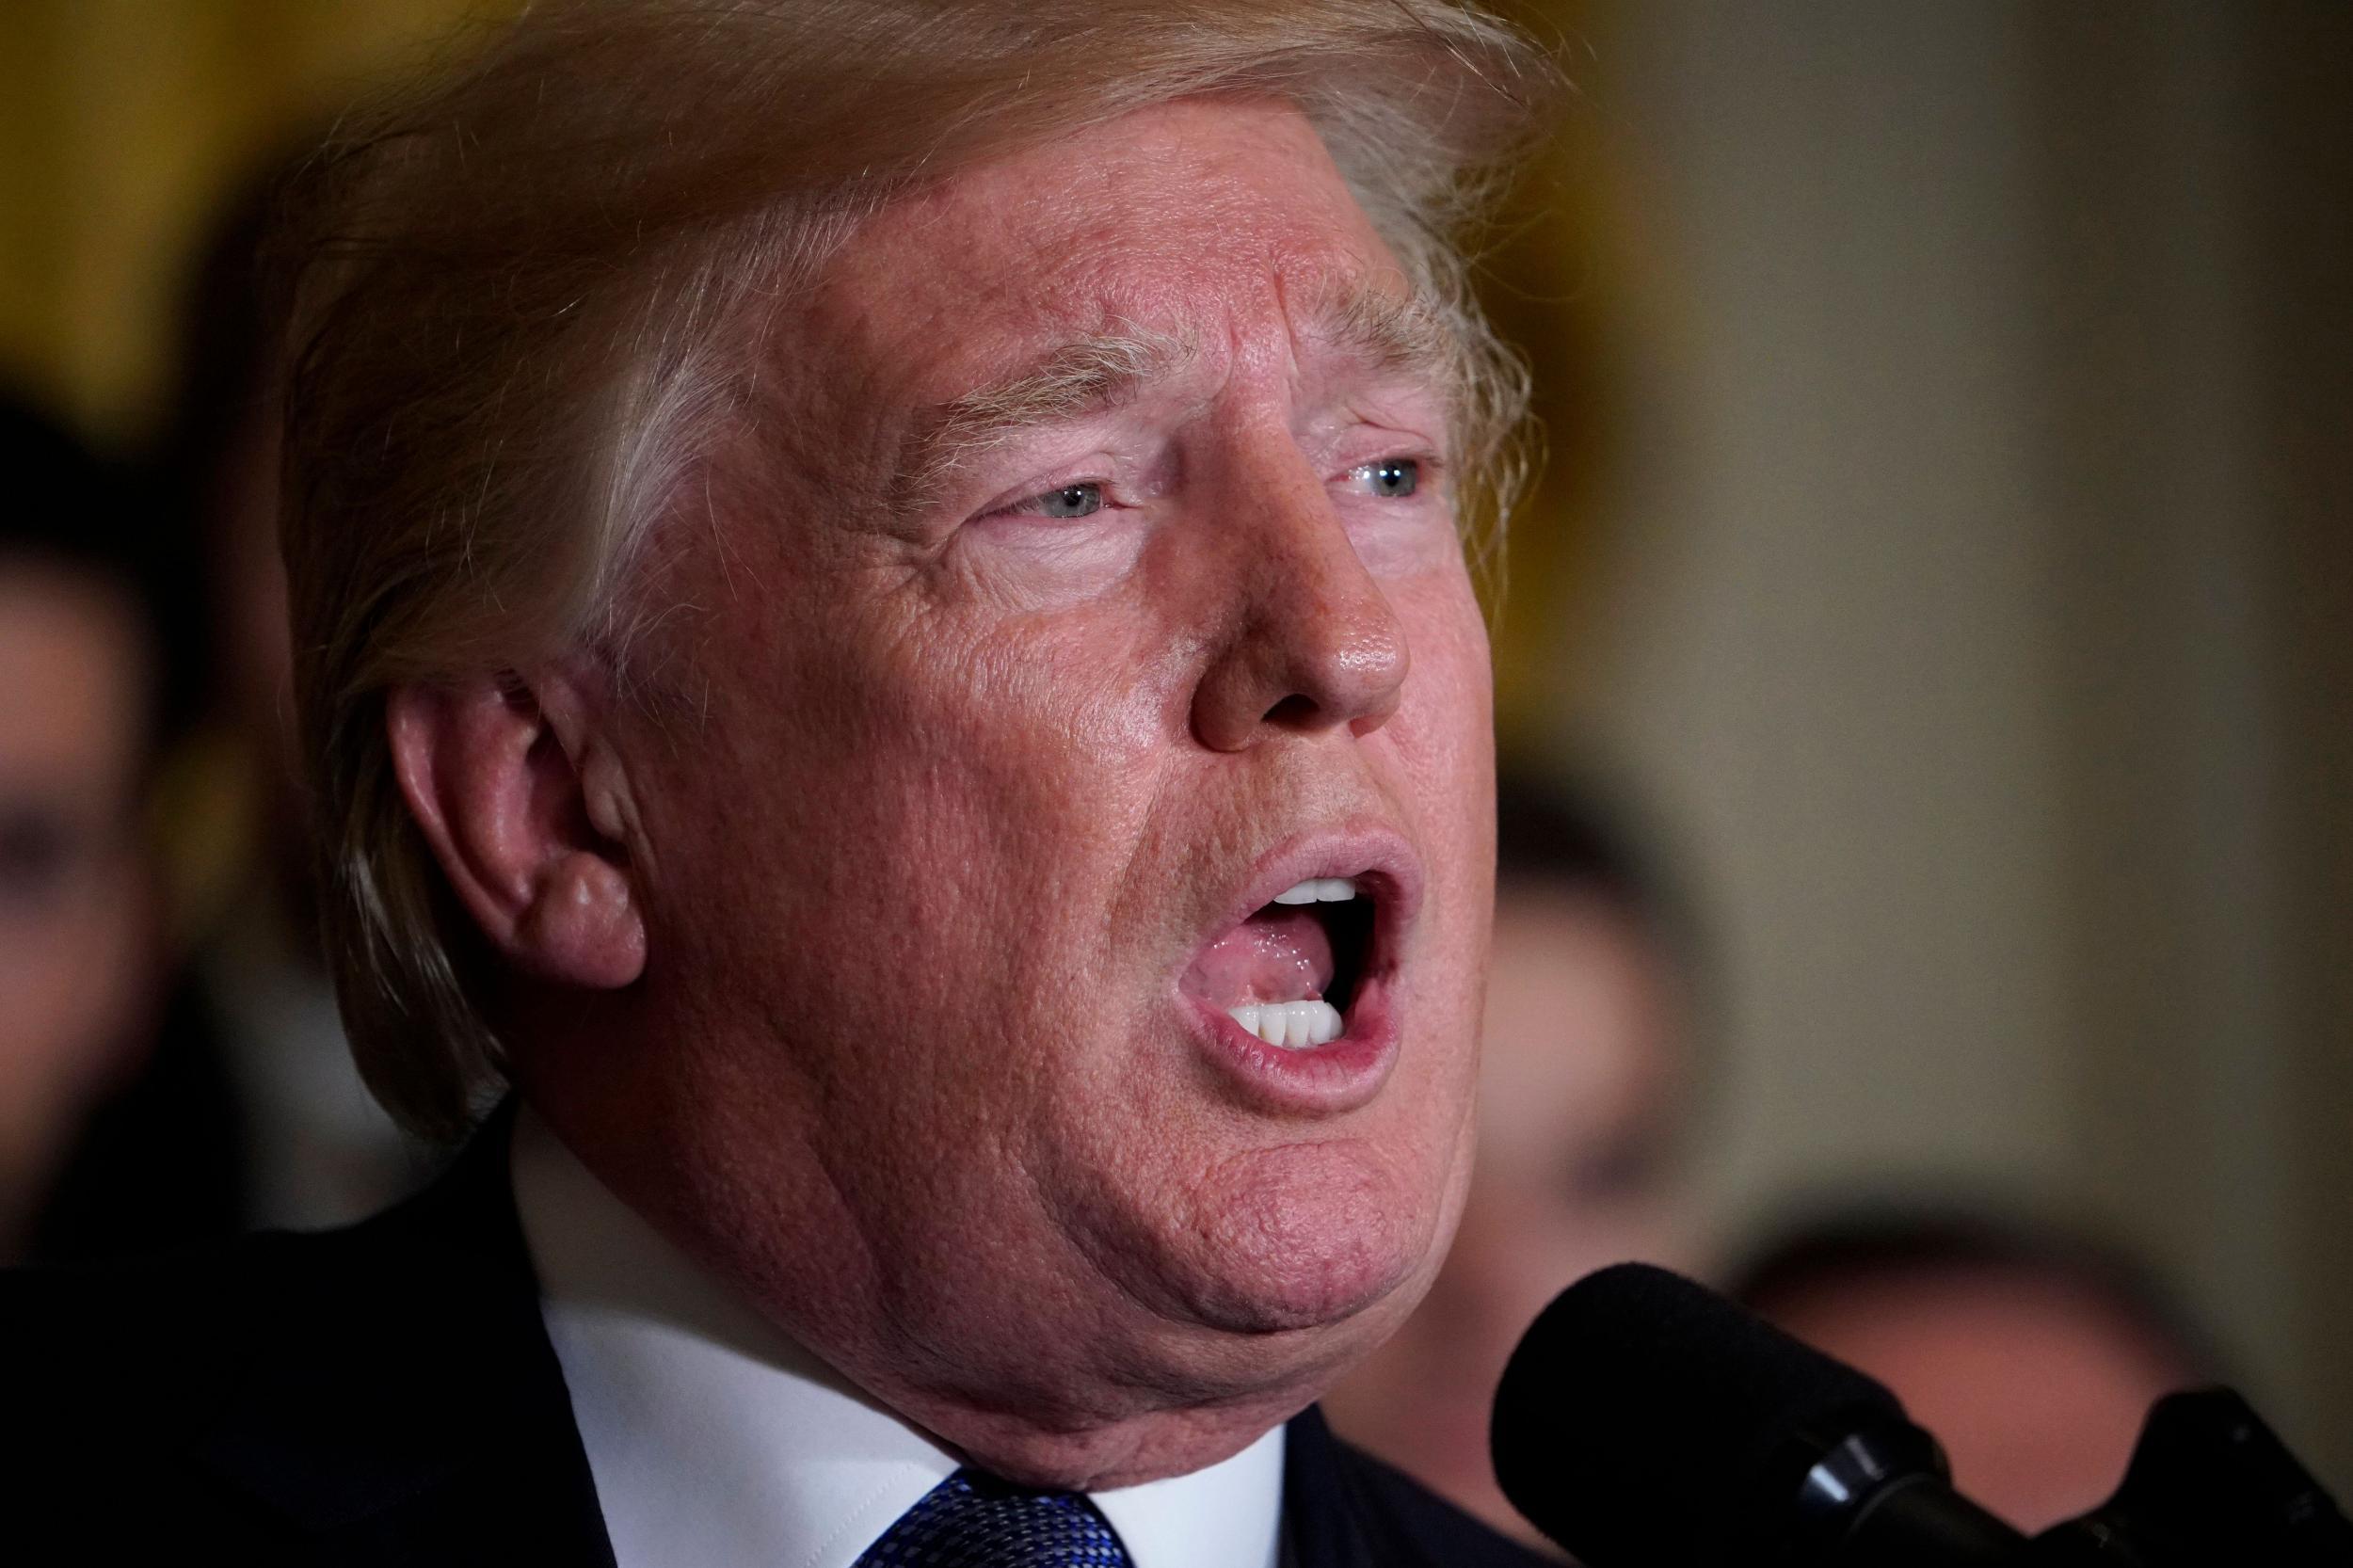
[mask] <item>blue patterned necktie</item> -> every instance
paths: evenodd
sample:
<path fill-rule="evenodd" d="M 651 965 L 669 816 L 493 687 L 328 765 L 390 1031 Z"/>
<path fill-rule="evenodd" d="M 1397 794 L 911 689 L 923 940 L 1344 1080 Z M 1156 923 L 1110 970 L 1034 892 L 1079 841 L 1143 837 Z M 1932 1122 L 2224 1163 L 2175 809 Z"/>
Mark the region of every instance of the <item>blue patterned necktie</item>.
<path fill-rule="evenodd" d="M 1131 1560 L 1109 1524 L 1082 1494 L 1032 1492 L 968 1469 L 958 1469 L 902 1515 L 857 1560 L 856 1568 L 1132 1568 Z"/>

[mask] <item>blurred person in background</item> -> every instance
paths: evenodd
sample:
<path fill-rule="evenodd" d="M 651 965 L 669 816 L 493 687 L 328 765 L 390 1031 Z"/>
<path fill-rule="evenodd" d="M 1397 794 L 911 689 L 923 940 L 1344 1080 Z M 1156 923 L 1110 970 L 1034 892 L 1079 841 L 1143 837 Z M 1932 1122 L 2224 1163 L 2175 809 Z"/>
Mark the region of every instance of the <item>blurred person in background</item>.
<path fill-rule="evenodd" d="M 180 865 L 200 1001 L 219 1037 L 238 1109 L 244 1175 L 240 1209 L 245 1226 L 317 1228 L 360 1219 L 420 1186 L 431 1164 L 367 1093 L 352 1062 L 319 946 L 305 798 L 292 740 L 292 668 L 284 570 L 278 547 L 279 336 L 262 303 L 260 250 L 290 158 L 264 162 L 222 205 L 194 263 L 175 351 L 177 382 L 153 458 L 165 507 L 176 524 L 188 588 L 175 604 L 174 641 L 190 651 L 176 666 L 175 699 L 202 716 L 178 775 Z"/>
<path fill-rule="evenodd" d="M 2036 1532 L 2103 1504 L 2121 1481 L 2151 1404 L 2168 1392 L 2218 1381 L 2216 1362 L 2203 1335 L 2144 1271 L 2103 1246 L 1966 1209 L 1891 1207 L 1844 1209 L 1784 1232 L 1730 1279 L 1727 1292 L 1784 1330 L 1884 1383 L 1945 1448 L 1957 1487 L 2024 1531 Z"/>
<path fill-rule="evenodd" d="M 1431 1292 L 1401 1331 L 1337 1387 L 1325 1402 L 1337 1429 L 1497 1528 L 1544 1544 L 1503 1497 L 1488 1459 L 1488 1418 L 1494 1392 L 1517 1338 L 1554 1294 L 1593 1269 L 1630 1259 L 1685 1266 L 1692 1250 L 1683 1188 L 1685 1136 L 1691 1112 L 1692 998 L 1688 941 L 1653 871 L 1598 806 L 1529 772 L 1507 770 L 1498 784 L 1497 909 L 1478 1106 L 1479 1142 L 1470 1193 L 1455 1243 Z"/>
<path fill-rule="evenodd" d="M 0 456 L 12 493 L 0 514 L 0 1256 L 104 1250 L 103 1238 L 120 1235 L 130 1245 L 172 1237 L 175 1221 L 218 1193 L 220 1168 L 210 1162 L 168 1173 L 175 1190 L 122 1234 L 113 1223 L 139 1203 L 117 1203 L 120 1173 L 92 1122 L 120 1128 L 146 1101 L 130 1091 L 147 1068 L 165 1000 L 158 884 L 141 812 L 160 729 L 157 646 L 143 584 L 140 501 L 136 488 L 39 413 L 0 403 Z"/>

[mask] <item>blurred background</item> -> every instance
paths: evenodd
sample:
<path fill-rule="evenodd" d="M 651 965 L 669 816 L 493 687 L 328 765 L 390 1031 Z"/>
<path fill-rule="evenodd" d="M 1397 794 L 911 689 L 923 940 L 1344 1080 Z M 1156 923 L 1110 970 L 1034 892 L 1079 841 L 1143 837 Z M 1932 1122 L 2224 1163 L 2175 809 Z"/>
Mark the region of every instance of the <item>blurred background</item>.
<path fill-rule="evenodd" d="M 1570 122 L 1526 181 L 1484 271 L 1492 310 L 1535 362 L 1549 459 L 1497 597 L 1500 724 L 1524 783 L 1523 870 L 1490 1032 L 1519 1028 L 1544 1071 L 1504 1098 L 1559 1106 L 1561 1123 L 1497 1130 L 1497 1168 L 1585 1227 L 1548 1259 L 1656 1256 L 1729 1281 L 1835 1252 L 1846 1270 L 2032 1274 L 2110 1303 L 2142 1337 L 2112 1385 L 2220 1370 L 2345 1495 L 2353 1480 L 2353 9 L 2340 4 L 1578 1 L 1518 10 L 1559 43 L 1581 91 Z M 95 1250 L 225 1224 L 331 1222 L 422 1178 L 431 1157 L 400 1145 L 352 1080 L 305 946 L 298 807 L 281 784 L 282 650 L 271 651 L 265 379 L 232 266 L 257 180 L 376 74 L 408 64 L 472 6 L 445 0 L 15 0 L 0 13 L 0 386 L 97 454 L 0 548 L 0 607 L 102 589 L 80 622 L 0 635 L 0 919 L 29 920 L 76 841 L 110 865 L 117 928 L 81 1022 L 8 1049 L 12 1253 Z M 126 732 L 79 742 L 123 808 L 72 826 L 99 786 L 26 785 L 11 760 L 76 743 L 18 696 L 107 662 Z M 1542 1287 L 1477 1280 L 1476 1226 L 1423 1334 L 1467 1347 L 1485 1301 Z M 1369 1443 L 1436 1471 L 1381 1411 L 1400 1374 L 1375 1369 L 1335 1406 Z M 1510 951 L 1582 988 L 1511 1001 Z M 135 1138 L 215 1106 L 217 1137 Z M 1498 1195 L 1484 1210 L 1525 1255 L 1533 1225 Z M 97 1064 L 33 1081 L 40 1050 Z"/>

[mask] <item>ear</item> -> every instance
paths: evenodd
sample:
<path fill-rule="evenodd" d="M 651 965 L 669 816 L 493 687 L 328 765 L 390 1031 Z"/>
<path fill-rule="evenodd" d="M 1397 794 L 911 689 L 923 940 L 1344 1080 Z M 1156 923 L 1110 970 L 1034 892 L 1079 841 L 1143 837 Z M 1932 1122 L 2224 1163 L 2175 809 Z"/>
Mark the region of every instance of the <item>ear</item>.
<path fill-rule="evenodd" d="M 453 684 L 396 687 L 387 705 L 388 734 L 399 787 L 452 888 L 491 944 L 520 970 L 552 984 L 614 989 L 633 983 L 645 968 L 646 935 L 626 835 L 633 819 L 621 769 L 586 721 L 589 709 L 565 677 L 552 673 L 535 686 L 489 676 Z"/>

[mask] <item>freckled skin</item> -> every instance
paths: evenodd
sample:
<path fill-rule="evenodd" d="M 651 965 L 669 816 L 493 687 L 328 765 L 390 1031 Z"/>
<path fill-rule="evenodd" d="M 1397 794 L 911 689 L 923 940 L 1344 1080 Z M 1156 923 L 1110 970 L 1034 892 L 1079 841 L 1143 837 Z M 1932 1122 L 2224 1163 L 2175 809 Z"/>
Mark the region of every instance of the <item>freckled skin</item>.
<path fill-rule="evenodd" d="M 780 312 L 763 392 L 666 547 L 660 594 L 690 608 L 663 621 L 648 656 L 688 716 L 605 715 L 629 781 L 631 899 L 645 923 L 645 974 L 606 1011 L 518 1045 L 526 1092 L 602 1177 L 843 1373 L 990 1468 L 1045 1484 L 1117 1485 L 1214 1463 L 1297 1410 L 1412 1309 L 1442 1252 L 1461 1199 L 1491 886 L 1491 711 L 1486 640 L 1438 479 L 1406 501 L 1365 494 L 1350 465 L 1444 448 L 1444 410 L 1431 388 L 1380 384 L 1319 349 L 1289 307 L 1336 277 L 1402 282 L 1305 121 L 1287 108 L 1228 102 L 1170 105 L 967 172 L 872 219 L 809 296 Z M 1428 892 L 1397 983 L 1402 1050 L 1382 1092 L 1346 1112 L 1276 1114 L 1237 1094 L 1189 1034 L 1178 982 L 1265 854 L 1305 830 L 1393 830 L 1422 863 Z M 909 420 L 1071 337 L 1124 323 L 1184 336 L 1200 353 L 1131 404 L 986 454 L 922 509 L 888 491 Z M 1108 479 L 1112 506 L 1070 522 L 988 510 L 1078 479 Z"/>

